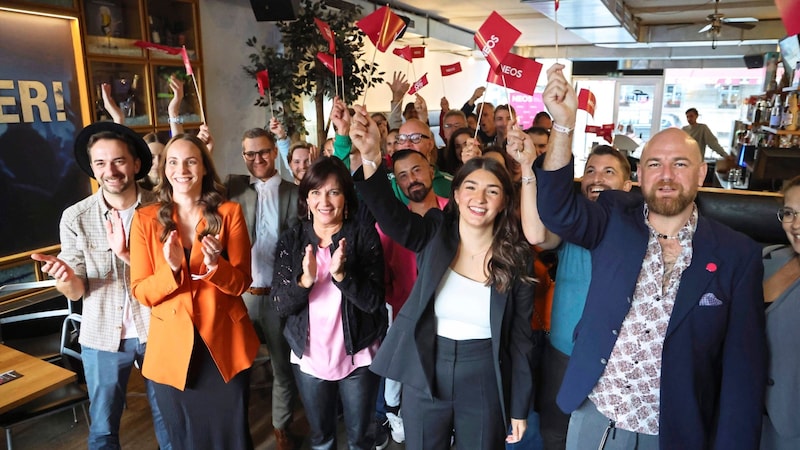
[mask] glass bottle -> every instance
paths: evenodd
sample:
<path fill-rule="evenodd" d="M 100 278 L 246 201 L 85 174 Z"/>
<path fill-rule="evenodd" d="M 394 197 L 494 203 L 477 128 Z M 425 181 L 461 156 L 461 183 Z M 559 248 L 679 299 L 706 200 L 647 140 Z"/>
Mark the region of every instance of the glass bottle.
<path fill-rule="evenodd" d="M 780 99 L 779 94 L 774 94 L 772 101 L 772 106 L 770 110 L 769 125 L 772 128 L 779 128 L 781 124 L 782 110 L 782 105 Z"/>

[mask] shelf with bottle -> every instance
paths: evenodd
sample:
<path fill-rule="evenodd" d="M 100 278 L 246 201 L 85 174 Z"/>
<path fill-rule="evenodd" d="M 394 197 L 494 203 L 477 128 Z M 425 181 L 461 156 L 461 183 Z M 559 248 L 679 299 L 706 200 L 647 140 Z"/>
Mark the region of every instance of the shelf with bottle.
<path fill-rule="evenodd" d="M 191 76 L 187 75 L 184 66 L 170 65 L 153 65 L 153 74 L 155 97 L 156 119 L 156 126 L 169 126 L 169 120 L 168 107 L 174 95 L 169 83 L 170 77 L 174 76 L 179 80 L 183 81 L 184 96 L 181 102 L 180 113 L 180 120 L 187 124 L 197 124 L 202 123 L 200 99 L 193 80 Z M 194 67 L 193 72 L 199 83 L 201 75 L 199 67 Z"/>
<path fill-rule="evenodd" d="M 148 0 L 147 5 L 147 31 L 149 40 L 154 43 L 179 48 L 185 46 L 190 60 L 199 62 L 199 30 L 197 25 L 199 21 L 195 2 L 184 0 L 172 0 L 168 1 L 160 0 Z M 181 60 L 181 55 L 171 55 L 159 52 L 152 52 L 150 55 L 151 59 Z"/>
<path fill-rule="evenodd" d="M 103 100 L 101 94 L 102 84 L 107 83 L 111 88 L 111 98 L 118 106 L 122 113 L 126 125 L 130 127 L 148 126 L 153 124 L 150 118 L 150 106 L 146 94 L 149 90 L 145 64 L 124 63 L 105 61 L 89 61 L 90 85 L 94 87 L 91 93 L 95 106 L 94 121 L 109 120 L 111 116 L 103 106 Z"/>
<path fill-rule="evenodd" d="M 140 58 L 144 56 L 142 49 L 133 45 L 135 41 L 142 39 L 142 29 L 140 17 L 140 8 L 138 0 L 85 0 L 84 5 L 84 34 L 87 53 L 91 55 L 108 55 Z"/>

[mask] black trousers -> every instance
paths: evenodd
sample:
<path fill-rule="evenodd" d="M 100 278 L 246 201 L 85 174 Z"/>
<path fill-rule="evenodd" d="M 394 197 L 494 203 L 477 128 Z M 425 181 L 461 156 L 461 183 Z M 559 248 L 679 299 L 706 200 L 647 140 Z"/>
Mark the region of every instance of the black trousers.
<path fill-rule="evenodd" d="M 237 374 L 226 384 L 203 341 L 196 329 L 186 388 L 182 391 L 171 386 L 153 382 L 156 399 L 168 431 L 171 447 L 176 450 L 187 449 L 252 449 L 253 445 L 250 433 L 248 414 L 250 369 Z"/>
<path fill-rule="evenodd" d="M 540 371 L 542 381 L 540 389 L 537 395 L 537 406 L 540 416 L 540 428 L 545 450 L 565 450 L 567 433 L 571 415 L 563 412 L 556 403 L 556 398 L 564 377 L 569 360 L 569 356 L 559 351 L 548 342 L 545 347 L 542 367 Z"/>
<path fill-rule="evenodd" d="M 403 415 L 406 438 L 405 446 L 407 450 L 445 450 L 450 448 L 453 431 L 457 448 L 493 450 L 504 448 L 506 432 L 494 367 L 491 343 L 490 339 L 456 341 L 437 336 L 435 354 L 435 383 L 433 397 L 414 387 L 403 384 Z"/>

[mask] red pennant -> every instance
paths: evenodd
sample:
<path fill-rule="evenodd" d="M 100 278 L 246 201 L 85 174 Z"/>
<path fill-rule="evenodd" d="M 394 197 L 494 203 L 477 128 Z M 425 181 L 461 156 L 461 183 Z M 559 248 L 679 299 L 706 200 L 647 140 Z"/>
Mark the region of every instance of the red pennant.
<path fill-rule="evenodd" d="M 441 65 L 440 67 L 442 77 L 447 76 L 455 74 L 461 72 L 462 70 L 460 63 L 461 62 L 456 62 L 456 63 L 448 65 Z"/>
<path fill-rule="evenodd" d="M 478 47 L 493 69 L 497 69 L 501 62 L 509 52 L 522 33 L 513 26 L 495 11 L 493 11 L 474 36 L 474 40 Z"/>
<path fill-rule="evenodd" d="M 788 36 L 800 34 L 800 3 L 796 0 L 775 0 L 775 4 L 779 12 Z"/>
<path fill-rule="evenodd" d="M 187 52 L 185 46 L 181 48 L 181 52 L 183 61 L 187 75 L 193 76 L 193 72 L 190 60 Z"/>
<path fill-rule="evenodd" d="M 584 110 L 588 113 L 593 117 L 595 111 L 596 105 L 596 100 L 595 96 L 592 92 L 587 89 L 582 88 L 579 93 L 578 98 L 578 109 Z"/>
<path fill-rule="evenodd" d="M 341 58 L 336 58 L 336 63 L 334 67 L 334 56 L 327 53 L 321 52 L 317 52 L 317 59 L 329 70 L 336 76 L 343 76 L 343 66 Z"/>
<path fill-rule="evenodd" d="M 313 18 L 315 23 L 319 29 L 324 39 L 328 42 L 329 46 L 329 53 L 336 55 L 335 42 L 335 38 L 333 33 L 329 25 L 325 22 L 317 18 Z"/>
<path fill-rule="evenodd" d="M 393 49 L 392 53 L 410 62 L 414 59 L 411 53 L 411 47 L 409 46 L 405 46 L 405 47 Z"/>
<path fill-rule="evenodd" d="M 560 0 L 555 0 L 555 11 L 559 11 L 558 10 L 560 6 Z"/>
<path fill-rule="evenodd" d="M 537 82 L 543 66 L 539 62 L 510 53 L 503 60 L 497 71 L 490 69 L 487 77 L 487 81 L 501 86 L 505 86 L 516 91 L 533 96 Z M 505 78 L 505 85 L 502 79 Z"/>
<path fill-rule="evenodd" d="M 153 43 L 145 41 L 135 41 L 134 45 L 141 48 L 150 50 L 157 51 L 172 55 L 177 55 L 181 53 L 181 48 L 172 47 Z"/>
<path fill-rule="evenodd" d="M 260 71 L 255 74 L 259 92 L 262 97 L 264 96 L 265 90 L 270 89 L 268 72 L 265 68 L 265 70 Z"/>
<path fill-rule="evenodd" d="M 427 72 L 418 80 L 413 84 L 408 92 L 409 95 L 413 95 L 416 93 L 422 88 L 428 84 L 427 76 Z"/>
<path fill-rule="evenodd" d="M 388 6 L 383 6 L 356 23 L 357 27 L 362 30 L 379 51 L 385 52 L 391 44 L 405 28 L 406 24 L 398 15 L 394 14 Z"/>
<path fill-rule="evenodd" d="M 586 125 L 585 132 L 589 133 L 593 133 L 600 137 L 604 139 L 609 143 L 613 141 L 612 134 L 614 130 L 614 124 L 605 124 L 601 126 Z"/>

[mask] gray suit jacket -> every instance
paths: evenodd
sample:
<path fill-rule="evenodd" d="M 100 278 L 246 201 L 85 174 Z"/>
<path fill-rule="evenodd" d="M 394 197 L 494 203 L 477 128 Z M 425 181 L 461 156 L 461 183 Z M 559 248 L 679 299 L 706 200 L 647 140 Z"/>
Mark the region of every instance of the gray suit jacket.
<path fill-rule="evenodd" d="M 257 193 L 254 186 L 250 182 L 250 175 L 229 175 L 225 181 L 229 199 L 240 204 L 244 215 L 251 242 L 255 242 L 255 225 L 257 205 Z M 278 236 L 298 222 L 297 212 L 298 190 L 296 185 L 282 180 L 279 186 L 279 227 Z"/>

